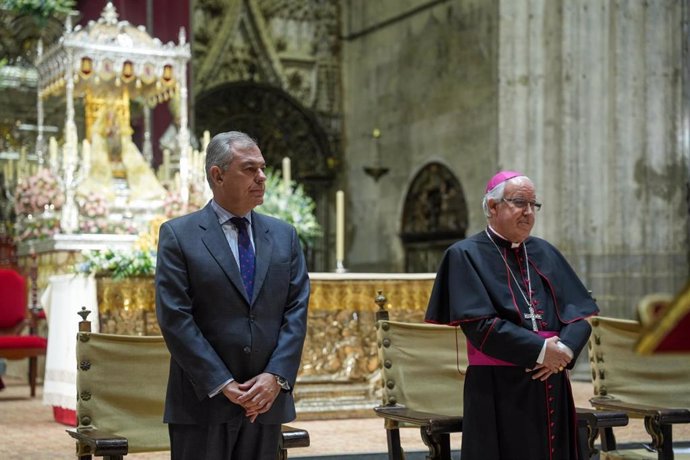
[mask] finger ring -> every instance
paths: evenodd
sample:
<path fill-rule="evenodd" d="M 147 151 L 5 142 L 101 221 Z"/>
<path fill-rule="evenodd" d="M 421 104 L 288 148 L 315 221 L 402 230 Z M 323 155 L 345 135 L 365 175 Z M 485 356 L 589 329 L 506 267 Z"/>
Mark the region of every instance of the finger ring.
<path fill-rule="evenodd" d="M 563 366 L 559 367 L 559 373 L 561 370 L 562 372 L 564 368 L 562 367 Z"/>

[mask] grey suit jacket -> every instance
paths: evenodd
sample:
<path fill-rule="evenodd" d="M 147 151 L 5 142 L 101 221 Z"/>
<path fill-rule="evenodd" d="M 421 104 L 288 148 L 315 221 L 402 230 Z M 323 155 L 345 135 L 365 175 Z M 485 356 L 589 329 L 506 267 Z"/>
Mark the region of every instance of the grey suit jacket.
<path fill-rule="evenodd" d="M 241 407 L 230 402 L 222 393 L 209 399 L 208 394 L 231 377 L 241 383 L 265 371 L 284 376 L 294 388 L 306 331 L 310 286 L 305 261 L 296 231 L 292 226 L 277 219 L 253 212 L 252 223 L 256 254 L 254 297 L 248 300 L 240 275 L 240 271 L 210 202 L 201 210 L 166 222 L 161 226 L 158 247 L 156 277 L 156 306 L 158 320 L 171 356 L 171 360 L 164 419 L 165 423 L 200 424 L 223 423 L 245 413 Z M 296 418 L 292 393 L 281 392 L 270 410 L 256 419 L 261 423 L 284 423 Z"/>

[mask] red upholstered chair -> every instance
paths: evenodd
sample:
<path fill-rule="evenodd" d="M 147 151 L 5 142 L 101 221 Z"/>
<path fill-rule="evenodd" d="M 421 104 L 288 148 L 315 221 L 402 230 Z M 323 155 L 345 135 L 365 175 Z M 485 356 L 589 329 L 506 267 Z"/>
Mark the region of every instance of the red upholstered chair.
<path fill-rule="evenodd" d="M 0 269 L 0 358 L 16 360 L 29 358 L 29 381 L 31 389 L 31 396 L 34 397 L 37 377 L 37 356 L 45 355 L 47 346 L 47 338 L 31 334 L 35 329 L 38 313 L 32 309 L 27 309 L 27 291 L 25 278 L 15 271 L 10 269 Z M 29 326 L 29 334 L 23 335 L 21 334 Z"/>

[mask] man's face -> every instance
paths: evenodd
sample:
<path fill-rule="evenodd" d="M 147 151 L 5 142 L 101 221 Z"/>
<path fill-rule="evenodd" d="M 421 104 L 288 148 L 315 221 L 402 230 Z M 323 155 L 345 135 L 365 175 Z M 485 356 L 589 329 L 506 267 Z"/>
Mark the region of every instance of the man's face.
<path fill-rule="evenodd" d="M 533 184 L 526 180 L 516 183 L 508 182 L 505 187 L 503 200 L 498 201 L 490 200 L 489 207 L 490 213 L 489 222 L 494 230 L 512 242 L 517 243 L 524 241 L 529 235 L 533 227 L 535 220 L 535 211 L 533 207 L 527 206 L 522 210 L 509 200 L 524 200 L 528 202 L 536 202 L 536 195 Z"/>
<path fill-rule="evenodd" d="M 235 149 L 233 158 L 225 171 L 214 166 L 211 172 L 215 186 L 213 191 L 215 200 L 224 208 L 236 215 L 243 216 L 257 206 L 263 203 L 266 177 L 264 173 L 265 161 L 258 147 L 252 147 L 241 149 Z"/>

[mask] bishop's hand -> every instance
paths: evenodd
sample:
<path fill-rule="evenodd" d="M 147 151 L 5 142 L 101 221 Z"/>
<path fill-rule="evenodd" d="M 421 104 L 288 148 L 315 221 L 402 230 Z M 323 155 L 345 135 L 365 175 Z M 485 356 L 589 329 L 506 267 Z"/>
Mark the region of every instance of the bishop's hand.
<path fill-rule="evenodd" d="M 559 340 L 558 337 L 551 337 L 546 340 L 546 346 L 543 363 L 539 364 L 532 369 L 528 369 L 529 372 L 533 372 L 532 378 L 543 381 L 547 379 L 552 375 L 562 372 L 572 359 L 570 355 L 565 348 L 558 345 Z"/>

